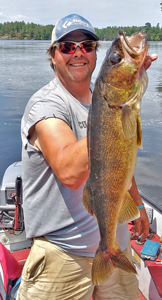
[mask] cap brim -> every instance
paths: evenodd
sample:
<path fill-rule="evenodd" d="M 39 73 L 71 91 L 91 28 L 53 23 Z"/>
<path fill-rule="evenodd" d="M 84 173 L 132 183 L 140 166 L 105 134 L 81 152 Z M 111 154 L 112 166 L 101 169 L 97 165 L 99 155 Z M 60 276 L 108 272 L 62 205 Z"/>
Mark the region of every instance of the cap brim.
<path fill-rule="evenodd" d="M 92 36 L 93 40 L 98 41 L 99 39 L 99 37 L 95 34 L 85 29 L 77 29 L 73 30 L 69 30 L 69 32 L 67 32 L 58 38 L 55 42 L 59 42 L 60 41 L 66 36 L 70 33 L 76 31 L 80 30 L 81 31 L 89 35 L 90 36 Z"/>

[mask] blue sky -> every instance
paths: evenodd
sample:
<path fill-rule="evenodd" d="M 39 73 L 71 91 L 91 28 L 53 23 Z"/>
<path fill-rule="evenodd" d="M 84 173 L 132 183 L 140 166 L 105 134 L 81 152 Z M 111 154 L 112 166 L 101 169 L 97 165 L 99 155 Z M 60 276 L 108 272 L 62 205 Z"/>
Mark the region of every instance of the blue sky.
<path fill-rule="evenodd" d="M 15 21 L 23 21 L 31 23 L 31 22 L 44 25 L 50 24 L 54 24 L 59 19 L 71 13 L 76 13 L 81 15 L 90 21 L 94 27 L 103 28 L 109 26 L 132 26 L 134 25 L 139 26 L 143 26 L 146 22 L 150 22 L 152 26 L 156 26 L 158 22 L 162 28 L 162 12 L 160 8 L 160 3 L 162 0 L 125 0 L 121 1 L 117 0 L 51 0 L 0 0 L 0 23 Z"/>

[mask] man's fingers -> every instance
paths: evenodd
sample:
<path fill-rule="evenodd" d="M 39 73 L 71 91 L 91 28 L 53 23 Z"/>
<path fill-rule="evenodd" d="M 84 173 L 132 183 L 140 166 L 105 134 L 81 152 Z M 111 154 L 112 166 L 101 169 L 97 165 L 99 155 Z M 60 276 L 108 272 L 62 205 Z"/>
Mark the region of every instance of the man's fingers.
<path fill-rule="evenodd" d="M 135 222 L 135 228 L 134 226 L 135 234 L 133 234 L 137 237 L 140 235 L 141 231 L 141 222 L 137 220 Z"/>
<path fill-rule="evenodd" d="M 144 66 L 146 70 L 150 67 L 151 63 L 157 59 L 158 58 L 157 54 L 153 53 L 155 54 L 153 54 L 146 56 L 146 57 L 145 61 Z"/>
<path fill-rule="evenodd" d="M 158 57 L 159 56 L 155 53 L 147 56 L 152 60 L 150 61 L 155 61 Z"/>
<path fill-rule="evenodd" d="M 141 238 L 140 241 L 140 242 L 144 242 L 146 239 L 148 235 L 144 230 Z"/>

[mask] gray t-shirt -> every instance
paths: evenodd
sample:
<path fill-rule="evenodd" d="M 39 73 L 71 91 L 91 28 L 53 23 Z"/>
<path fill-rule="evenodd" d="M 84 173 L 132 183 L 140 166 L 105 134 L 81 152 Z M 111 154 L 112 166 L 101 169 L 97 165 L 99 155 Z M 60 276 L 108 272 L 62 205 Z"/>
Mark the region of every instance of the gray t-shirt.
<path fill-rule="evenodd" d="M 87 127 L 88 107 L 82 104 L 67 91 L 56 77 L 52 81 L 32 96 L 27 105 L 22 120 L 21 128 L 22 142 L 23 189 L 23 204 L 25 224 L 26 234 L 27 238 L 42 236 L 46 236 L 49 240 L 59 246 L 64 250 L 77 255 L 88 256 L 93 256 L 99 243 L 99 234 L 97 222 L 83 207 L 82 202 L 82 198 L 84 183 L 79 189 L 74 191 L 63 185 L 55 175 L 45 160 L 40 150 L 31 145 L 28 139 L 29 129 L 39 121 L 46 118 L 55 117 L 65 121 L 72 130 L 78 141 L 87 135 Z M 124 239 L 126 244 L 129 236 L 125 233 L 122 237 L 122 244 Z M 119 245 L 124 249 L 127 245 Z M 121 234 L 121 226 L 120 228 L 120 236 Z"/>

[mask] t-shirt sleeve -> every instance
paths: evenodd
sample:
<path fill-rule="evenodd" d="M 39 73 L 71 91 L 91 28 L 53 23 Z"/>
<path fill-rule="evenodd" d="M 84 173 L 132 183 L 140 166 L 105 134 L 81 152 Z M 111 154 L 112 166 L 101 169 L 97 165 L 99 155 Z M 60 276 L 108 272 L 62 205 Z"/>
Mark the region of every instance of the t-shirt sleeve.
<path fill-rule="evenodd" d="M 27 118 L 26 120 L 22 120 L 22 138 L 24 146 L 28 142 L 27 138 L 29 134 L 29 129 L 38 122 L 44 119 L 51 118 L 58 118 L 66 122 L 69 126 L 71 129 L 71 123 L 70 116 L 68 108 L 65 103 L 61 98 L 57 97 L 52 100 L 48 100 L 46 99 L 45 101 L 41 100 L 36 101 L 31 107 L 29 111 L 28 112 Z"/>
<path fill-rule="evenodd" d="M 61 119 L 67 123 L 70 126 L 69 114 L 66 106 L 63 100 L 61 99 L 56 99 L 52 101 L 51 100 L 47 101 L 40 101 L 35 103 L 30 110 L 28 118 L 28 121 L 31 125 L 32 126 L 38 122 L 39 121 L 43 119 L 51 118 L 52 117 Z"/>

